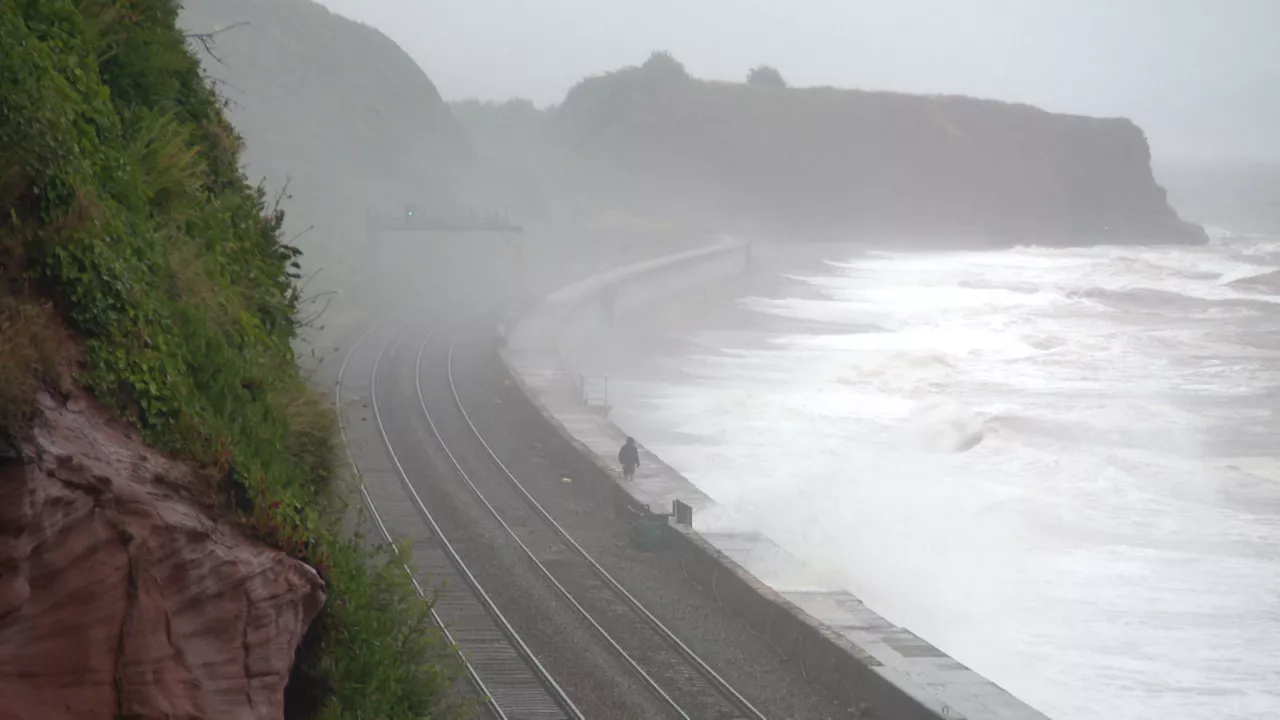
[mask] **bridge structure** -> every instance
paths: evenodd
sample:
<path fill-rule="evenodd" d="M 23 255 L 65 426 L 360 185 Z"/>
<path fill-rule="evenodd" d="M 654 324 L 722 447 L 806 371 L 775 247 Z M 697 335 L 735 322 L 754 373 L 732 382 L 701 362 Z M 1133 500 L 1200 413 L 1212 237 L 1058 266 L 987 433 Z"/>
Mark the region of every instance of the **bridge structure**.
<path fill-rule="evenodd" d="M 414 205 L 408 205 L 401 214 L 378 214 L 370 208 L 366 208 L 366 232 L 368 248 L 371 256 L 377 256 L 386 235 L 398 233 L 436 233 L 441 234 L 464 233 L 493 233 L 501 235 L 510 243 L 513 235 L 523 234 L 523 226 L 510 221 L 505 212 L 491 211 L 477 212 L 473 211 L 452 215 L 432 215 L 418 212 Z"/>

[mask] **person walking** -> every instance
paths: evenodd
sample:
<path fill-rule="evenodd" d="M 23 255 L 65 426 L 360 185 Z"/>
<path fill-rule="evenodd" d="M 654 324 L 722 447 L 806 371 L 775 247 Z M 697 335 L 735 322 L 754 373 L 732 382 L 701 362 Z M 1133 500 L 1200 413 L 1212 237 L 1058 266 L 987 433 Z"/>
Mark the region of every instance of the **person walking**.
<path fill-rule="evenodd" d="M 634 437 L 627 437 L 626 441 L 618 453 L 618 460 L 622 467 L 624 479 L 627 481 L 632 481 L 636 469 L 640 463 L 638 451 Z"/>

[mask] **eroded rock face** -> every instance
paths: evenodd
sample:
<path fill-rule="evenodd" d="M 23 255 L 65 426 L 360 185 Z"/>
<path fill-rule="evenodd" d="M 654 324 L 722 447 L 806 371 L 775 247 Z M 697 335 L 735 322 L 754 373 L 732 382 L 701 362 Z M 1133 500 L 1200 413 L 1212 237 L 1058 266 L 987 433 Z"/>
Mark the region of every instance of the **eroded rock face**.
<path fill-rule="evenodd" d="M 45 720 L 111 718 L 281 718 L 283 695 L 297 644 L 324 602 L 324 584 L 312 568 L 239 534 L 228 524 L 215 520 L 189 493 L 195 479 L 187 468 L 157 455 L 85 396 L 77 396 L 65 407 L 44 396 L 44 418 L 32 437 L 22 443 L 23 462 L 0 460 L 0 719 Z"/>

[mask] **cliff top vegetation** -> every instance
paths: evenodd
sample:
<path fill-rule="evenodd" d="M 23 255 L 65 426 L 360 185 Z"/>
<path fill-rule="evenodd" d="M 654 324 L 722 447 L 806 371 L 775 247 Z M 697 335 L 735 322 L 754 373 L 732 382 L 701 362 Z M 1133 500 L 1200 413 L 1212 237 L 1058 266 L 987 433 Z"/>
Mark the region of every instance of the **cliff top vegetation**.
<path fill-rule="evenodd" d="M 337 470 L 334 411 L 308 388 L 294 354 L 302 300 L 298 283 L 299 251 L 282 238 L 283 211 L 261 186 L 250 185 L 240 168 L 241 140 L 224 115 L 224 104 L 208 86 L 189 39 L 176 27 L 177 7 L 172 0 L 22 0 L 0 4 L 0 434 L 9 446 L 36 421 L 36 391 L 78 383 L 138 430 L 148 444 L 194 466 L 208 485 L 189 490 L 238 520 L 245 533 L 313 565 L 328 582 L 327 604 L 300 652 L 285 700 L 290 717 L 423 718 L 456 712 L 447 692 L 459 669 L 395 556 L 342 533 L 342 487 Z"/>

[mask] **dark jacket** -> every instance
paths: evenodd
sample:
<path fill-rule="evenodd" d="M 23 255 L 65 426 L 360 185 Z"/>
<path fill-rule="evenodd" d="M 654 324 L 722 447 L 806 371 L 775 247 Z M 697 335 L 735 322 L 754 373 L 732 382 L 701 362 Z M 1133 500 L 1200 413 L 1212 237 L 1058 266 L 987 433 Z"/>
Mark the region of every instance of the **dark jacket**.
<path fill-rule="evenodd" d="M 639 465 L 639 459 L 637 447 L 633 444 L 624 444 L 618 454 L 618 459 L 621 464 L 625 466 L 630 466 L 634 467 Z"/>

